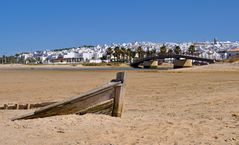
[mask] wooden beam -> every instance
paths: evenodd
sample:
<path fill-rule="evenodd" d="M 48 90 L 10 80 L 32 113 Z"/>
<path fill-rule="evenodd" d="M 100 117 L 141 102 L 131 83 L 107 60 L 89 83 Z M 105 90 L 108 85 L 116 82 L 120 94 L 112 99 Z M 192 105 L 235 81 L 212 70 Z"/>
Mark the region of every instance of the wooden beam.
<path fill-rule="evenodd" d="M 29 103 L 21 104 L 9 103 L 0 105 L 0 110 L 20 110 L 25 109 L 23 110 L 29 109 L 33 109 L 42 107 L 47 106 L 51 104 L 55 103 L 57 102 L 44 102 L 40 103 Z"/>
<path fill-rule="evenodd" d="M 117 117 L 121 117 L 123 109 L 123 104 L 124 94 L 125 80 L 124 82 L 125 76 L 126 73 L 124 72 L 120 72 L 118 73 L 117 74 L 116 81 L 118 81 L 122 82 L 122 83 L 115 87 L 114 105 L 113 107 L 112 116 Z"/>
<path fill-rule="evenodd" d="M 81 110 L 75 114 L 83 115 L 89 113 L 105 114 L 110 115 L 112 114 L 112 110 L 114 102 L 114 101 L 115 100 L 112 99 L 108 100 L 104 102 L 91 106 L 85 109 Z M 102 113 L 103 112 L 105 113 Z"/>

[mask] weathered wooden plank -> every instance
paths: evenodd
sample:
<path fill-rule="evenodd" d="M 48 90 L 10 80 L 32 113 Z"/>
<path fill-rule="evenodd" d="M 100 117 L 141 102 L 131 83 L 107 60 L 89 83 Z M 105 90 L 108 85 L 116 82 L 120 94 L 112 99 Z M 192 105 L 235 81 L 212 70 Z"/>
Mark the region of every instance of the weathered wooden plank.
<path fill-rule="evenodd" d="M 101 114 L 108 115 L 112 116 L 113 105 L 109 108 L 103 109 L 96 112 L 93 113 L 95 114 Z"/>
<path fill-rule="evenodd" d="M 119 72 L 121 73 L 117 73 L 117 76 L 115 80 L 113 80 L 109 83 L 98 88 L 92 90 L 79 96 L 74 97 L 46 106 L 36 110 L 35 111 L 12 119 L 13 120 L 25 119 L 29 119 L 45 117 L 57 115 L 62 115 L 79 113 L 80 114 L 89 113 L 89 112 L 109 114 L 113 116 L 120 117 L 122 112 L 123 105 L 124 85 L 124 81 L 125 73 L 123 72 Z M 31 106 L 27 104 L 27 108 L 31 107 Z"/>
<path fill-rule="evenodd" d="M 28 109 L 28 104 L 20 104 L 18 105 L 18 109 L 21 109 L 19 110 L 24 109 L 24 110 Z"/>
<path fill-rule="evenodd" d="M 17 109 L 17 106 L 19 105 L 15 104 L 7 104 L 7 108 L 5 109 L 12 110 Z"/>
<path fill-rule="evenodd" d="M 42 102 L 44 103 L 40 103 L 30 104 L 30 109 L 32 109 L 44 107 L 52 104 L 56 103 L 58 102 Z"/>
<path fill-rule="evenodd" d="M 33 109 L 42 107 L 47 106 L 51 104 L 55 103 L 57 102 L 45 102 L 41 103 L 37 103 L 25 104 L 21 104 L 11 103 L 0 105 L 0 110 L 6 110 L 4 109 L 9 110 L 14 110 L 19 109 L 17 110 L 26 109 Z"/>
<path fill-rule="evenodd" d="M 114 87 L 121 83 L 116 82 L 114 83 L 109 83 L 105 85 L 102 87 L 100 87 L 96 89 L 90 91 L 86 93 L 84 93 L 77 97 L 73 97 L 57 103 L 44 107 L 37 110 L 35 111 L 37 112 L 41 112 L 43 110 L 47 110 L 52 108 L 53 107 L 59 107 L 63 105 L 76 103 L 77 102 L 81 102 L 87 100 L 89 98 L 95 97 L 96 98 L 100 98 L 104 96 L 103 93 L 109 90 L 113 91 Z M 100 99 L 99 101 L 101 101 Z"/>
<path fill-rule="evenodd" d="M 113 114 L 112 113 L 112 110 L 114 101 L 115 100 L 112 99 L 108 100 L 104 102 L 91 106 L 85 109 L 81 110 L 75 114 L 83 115 L 89 113 L 102 113 L 103 111 L 103 109 L 105 113 L 103 114 L 107 114 L 106 113 L 109 115 Z M 108 112 L 105 111 L 108 110 Z"/>
<path fill-rule="evenodd" d="M 78 111 L 83 109 L 108 100 L 113 98 L 114 93 L 114 89 L 110 89 L 105 92 L 103 92 L 94 96 L 87 98 L 82 101 L 80 101 L 74 102 L 76 101 L 66 103 L 66 104 L 55 106 L 57 107 L 50 108 L 46 110 L 39 110 L 41 111 L 36 110 L 36 113 L 39 113 L 40 116 L 41 114 L 45 116 L 44 114 L 49 115 L 53 114 L 56 115 L 61 115 L 77 113 Z"/>
<path fill-rule="evenodd" d="M 123 109 L 123 105 L 124 93 L 125 77 L 126 73 L 125 75 L 125 72 L 119 72 L 121 73 L 117 73 L 117 76 L 116 81 L 121 81 L 122 83 L 115 87 L 115 91 L 114 104 L 112 114 L 112 116 L 117 117 L 121 117 Z"/>

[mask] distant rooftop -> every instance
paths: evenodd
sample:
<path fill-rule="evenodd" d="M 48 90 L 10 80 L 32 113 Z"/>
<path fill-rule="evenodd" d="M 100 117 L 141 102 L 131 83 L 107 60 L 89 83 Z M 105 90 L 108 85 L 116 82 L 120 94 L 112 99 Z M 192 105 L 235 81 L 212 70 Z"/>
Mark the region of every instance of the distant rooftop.
<path fill-rule="evenodd" d="M 234 49 L 229 49 L 228 52 L 239 52 L 239 48 L 232 48 Z"/>

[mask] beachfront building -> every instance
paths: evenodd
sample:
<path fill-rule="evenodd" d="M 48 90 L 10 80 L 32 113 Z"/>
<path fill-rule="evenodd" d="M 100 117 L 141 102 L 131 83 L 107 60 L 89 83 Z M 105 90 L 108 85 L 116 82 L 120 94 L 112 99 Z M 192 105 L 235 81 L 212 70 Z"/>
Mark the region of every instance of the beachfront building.
<path fill-rule="evenodd" d="M 234 49 L 229 49 L 227 52 L 228 58 L 232 57 L 239 56 L 239 48 L 232 48 Z"/>
<path fill-rule="evenodd" d="M 53 55 L 49 58 L 47 59 L 49 59 L 51 63 L 58 64 L 62 64 L 73 63 L 77 63 L 82 61 L 82 58 L 79 53 L 75 52 L 68 52 L 70 53 L 66 53 L 55 55 Z"/>
<path fill-rule="evenodd" d="M 82 60 L 82 58 L 79 53 L 75 52 L 70 52 L 66 54 L 63 56 L 63 61 L 65 61 L 67 63 L 75 63 L 83 61 Z"/>

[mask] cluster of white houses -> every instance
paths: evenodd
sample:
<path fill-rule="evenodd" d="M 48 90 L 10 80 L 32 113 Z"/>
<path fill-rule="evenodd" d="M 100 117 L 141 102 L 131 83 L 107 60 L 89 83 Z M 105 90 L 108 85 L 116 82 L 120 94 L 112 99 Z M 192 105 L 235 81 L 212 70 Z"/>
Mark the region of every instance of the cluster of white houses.
<path fill-rule="evenodd" d="M 57 63 L 69 63 L 88 62 L 101 62 L 101 59 L 105 53 L 105 49 L 104 49 L 100 47 L 80 47 L 78 48 L 73 48 L 60 50 L 50 51 L 38 51 L 30 53 L 23 53 L 18 56 L 18 59 L 22 59 L 25 63 L 31 63 L 32 59 L 35 63 L 42 63 L 46 64 Z"/>
<path fill-rule="evenodd" d="M 18 56 L 18 59 L 20 59 L 26 63 L 31 63 L 32 60 L 34 60 L 34 63 L 42 63 L 46 64 L 57 63 L 68 63 L 89 62 L 100 63 L 103 59 L 101 58 L 106 58 L 106 51 L 110 46 L 114 50 L 115 47 L 123 47 L 127 49 L 132 49 L 130 50 L 135 51 L 140 45 L 145 51 L 150 50 L 154 50 L 159 53 L 161 46 L 165 45 L 168 49 L 172 49 L 176 46 L 180 46 L 182 52 L 186 52 L 190 45 L 195 45 L 196 53 L 200 56 L 205 58 L 224 59 L 237 55 L 239 55 L 239 42 L 219 42 L 215 41 L 213 42 L 199 42 L 177 43 L 164 43 L 140 42 L 117 44 L 106 45 L 88 46 L 75 48 L 71 48 L 59 50 L 51 51 L 39 51 L 28 53 L 23 53 Z M 111 61 L 110 60 L 103 60 L 105 61 Z"/>

